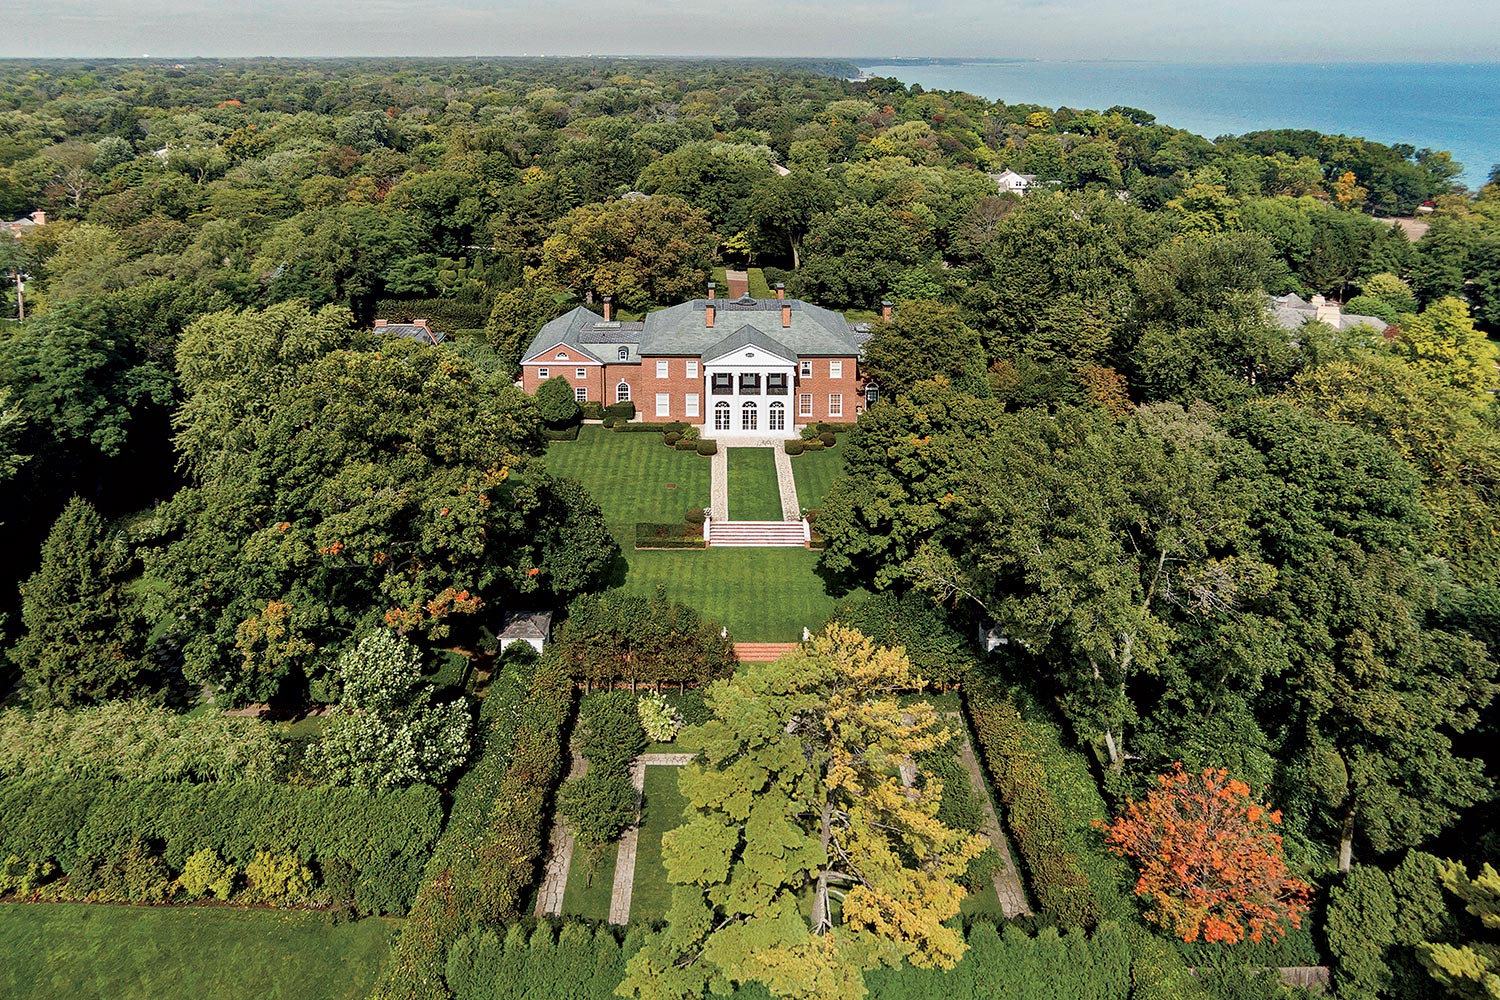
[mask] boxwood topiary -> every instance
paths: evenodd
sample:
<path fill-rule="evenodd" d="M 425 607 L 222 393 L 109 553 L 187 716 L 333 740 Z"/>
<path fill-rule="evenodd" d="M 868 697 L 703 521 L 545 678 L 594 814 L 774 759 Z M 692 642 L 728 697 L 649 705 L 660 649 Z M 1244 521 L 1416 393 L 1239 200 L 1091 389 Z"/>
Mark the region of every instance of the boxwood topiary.
<path fill-rule="evenodd" d="M 701 439 L 695 443 L 697 454 L 704 457 L 715 455 L 718 449 L 716 441 L 707 439 Z"/>

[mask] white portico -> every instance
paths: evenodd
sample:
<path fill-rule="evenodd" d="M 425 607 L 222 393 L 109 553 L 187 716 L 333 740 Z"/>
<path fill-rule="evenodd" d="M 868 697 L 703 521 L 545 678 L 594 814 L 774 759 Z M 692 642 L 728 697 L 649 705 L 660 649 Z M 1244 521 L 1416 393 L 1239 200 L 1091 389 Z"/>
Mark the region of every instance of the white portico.
<path fill-rule="evenodd" d="M 705 432 L 716 438 L 735 436 L 794 438 L 793 395 L 797 362 L 796 354 L 762 331 L 746 325 L 704 353 L 703 367 L 706 408 L 704 415 Z"/>

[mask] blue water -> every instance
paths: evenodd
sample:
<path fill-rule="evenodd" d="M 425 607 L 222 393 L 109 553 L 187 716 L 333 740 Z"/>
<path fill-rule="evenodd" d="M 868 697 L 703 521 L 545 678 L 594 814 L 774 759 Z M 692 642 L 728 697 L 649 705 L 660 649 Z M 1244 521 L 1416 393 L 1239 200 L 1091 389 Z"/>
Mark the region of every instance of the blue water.
<path fill-rule="evenodd" d="M 864 73 L 898 78 L 931 89 L 963 90 L 992 100 L 1101 110 L 1119 103 L 1153 113 L 1159 122 L 1210 137 L 1272 128 L 1302 128 L 1449 151 L 1466 168 L 1459 180 L 1475 189 L 1485 181 L 1492 165 L 1500 162 L 1500 63 L 1362 64 L 1267 64 L 1201 65 L 1142 62 L 1026 61 L 945 65 L 884 64 L 861 67 Z"/>

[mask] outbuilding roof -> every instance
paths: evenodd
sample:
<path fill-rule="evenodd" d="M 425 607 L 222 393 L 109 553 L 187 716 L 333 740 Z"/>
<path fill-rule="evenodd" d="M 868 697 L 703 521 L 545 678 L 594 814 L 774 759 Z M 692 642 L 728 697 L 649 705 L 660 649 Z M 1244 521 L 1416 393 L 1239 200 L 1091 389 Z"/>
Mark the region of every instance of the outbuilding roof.
<path fill-rule="evenodd" d="M 498 638 L 507 639 L 547 639 L 553 612 L 540 610 L 510 612 L 506 614 L 502 621 L 502 628 Z"/>

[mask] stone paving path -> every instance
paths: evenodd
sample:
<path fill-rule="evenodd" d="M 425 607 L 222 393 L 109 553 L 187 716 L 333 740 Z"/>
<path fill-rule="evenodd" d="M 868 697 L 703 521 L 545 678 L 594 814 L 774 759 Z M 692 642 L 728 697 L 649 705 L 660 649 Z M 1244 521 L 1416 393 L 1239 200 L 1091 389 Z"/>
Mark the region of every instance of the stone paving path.
<path fill-rule="evenodd" d="M 563 911 L 563 901 L 575 844 L 573 832 L 566 822 L 559 815 L 550 834 L 550 851 L 544 870 L 544 877 L 538 893 L 534 916 L 561 916 Z M 587 760 L 574 750 L 566 780 L 581 776 L 587 772 Z"/>
<path fill-rule="evenodd" d="M 784 521 L 801 521 L 801 511 L 790 459 L 783 446 L 778 443 L 773 448 L 780 497 Z"/>
<path fill-rule="evenodd" d="M 979 793 L 984 807 L 984 820 L 983 831 L 1000 855 L 1001 867 L 994 877 L 994 887 L 1001 904 L 1002 911 L 1007 918 L 1030 915 L 1032 911 L 1028 904 L 1024 888 L 1007 839 L 1000 826 L 985 779 L 975 757 L 965 726 L 961 731 L 958 758 L 969 774 L 972 787 Z M 956 714 L 948 716 L 953 720 L 962 722 Z"/>
<path fill-rule="evenodd" d="M 728 521 L 727 456 L 727 443 L 721 439 L 718 449 L 711 457 L 711 501 L 710 505 L 712 521 L 716 524 Z"/>
<path fill-rule="evenodd" d="M 608 923 L 616 925 L 628 924 L 636 863 L 639 832 L 639 811 L 637 821 L 626 830 L 620 840 L 609 912 Z M 640 755 L 633 763 L 630 774 L 631 781 L 639 794 L 643 794 L 645 770 L 646 766 L 682 766 L 692 761 L 696 755 L 689 753 L 657 753 Z"/>

